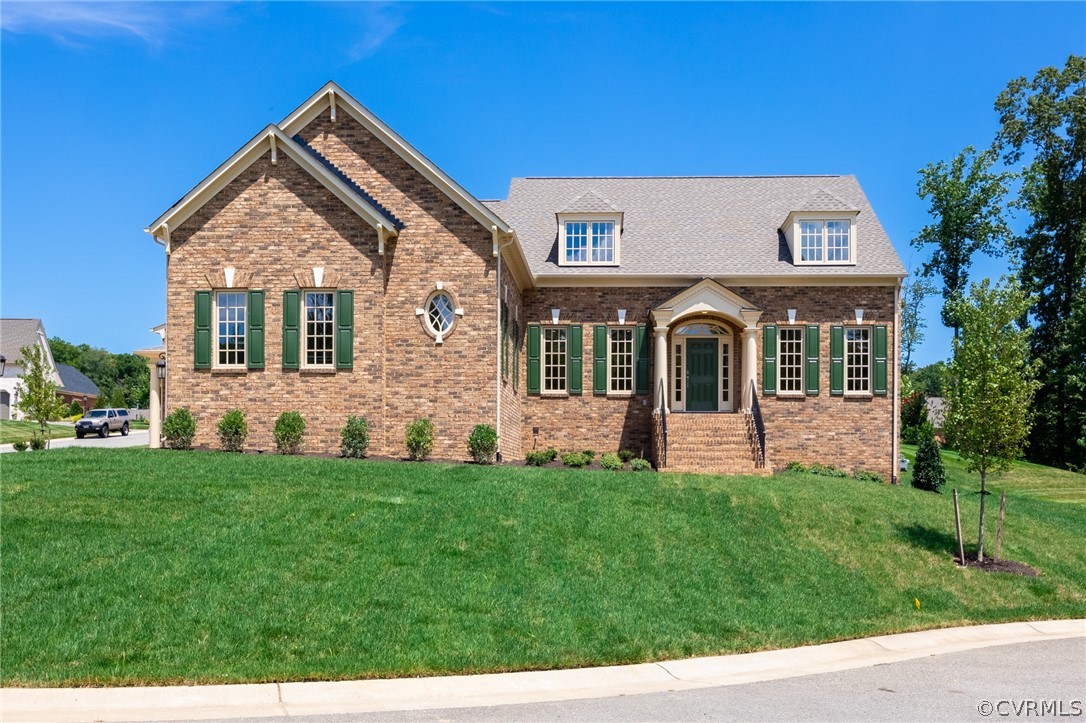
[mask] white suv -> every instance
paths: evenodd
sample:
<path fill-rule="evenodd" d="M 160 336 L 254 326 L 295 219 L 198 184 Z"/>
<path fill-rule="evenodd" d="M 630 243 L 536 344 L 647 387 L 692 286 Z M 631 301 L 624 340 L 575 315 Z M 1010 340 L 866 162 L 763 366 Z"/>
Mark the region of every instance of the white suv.
<path fill-rule="evenodd" d="M 128 411 L 125 409 L 106 408 L 92 410 L 75 423 L 75 436 L 81 439 L 88 433 L 92 432 L 97 433 L 99 437 L 106 437 L 113 431 L 120 431 L 123 436 L 127 436 L 130 428 Z"/>

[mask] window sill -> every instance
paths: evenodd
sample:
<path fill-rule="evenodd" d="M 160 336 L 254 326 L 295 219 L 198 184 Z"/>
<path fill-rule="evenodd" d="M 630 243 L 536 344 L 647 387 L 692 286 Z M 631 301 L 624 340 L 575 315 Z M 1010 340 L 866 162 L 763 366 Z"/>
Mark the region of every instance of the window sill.
<path fill-rule="evenodd" d="M 779 397 L 797 399 L 805 398 L 808 396 L 816 396 L 814 395 L 808 395 L 802 391 L 778 391 L 775 396 Z"/>
<path fill-rule="evenodd" d="M 568 397 L 570 396 L 568 391 L 541 391 L 540 394 L 541 397 L 559 398 Z"/>
<path fill-rule="evenodd" d="M 636 395 L 631 391 L 608 391 L 606 396 L 610 398 L 630 398 Z"/>
<path fill-rule="evenodd" d="M 249 371 L 247 367 L 214 367 L 210 370 L 213 375 L 245 375 Z"/>
<path fill-rule="evenodd" d="M 845 392 L 843 396 L 846 398 L 855 399 L 872 399 L 874 396 L 874 394 L 870 392 Z"/>
<path fill-rule="evenodd" d="M 337 373 L 337 369 L 333 367 L 304 367 L 299 370 L 300 374 L 309 375 L 333 375 Z"/>

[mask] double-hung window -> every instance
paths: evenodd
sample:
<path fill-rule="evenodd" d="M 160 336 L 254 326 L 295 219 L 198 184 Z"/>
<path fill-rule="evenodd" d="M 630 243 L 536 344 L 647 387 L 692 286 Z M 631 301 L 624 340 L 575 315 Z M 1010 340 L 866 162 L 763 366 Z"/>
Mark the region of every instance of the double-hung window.
<path fill-rule="evenodd" d="M 567 393 L 567 327 L 548 326 L 543 328 L 543 393 Z"/>
<path fill-rule="evenodd" d="M 853 251 L 853 229 L 851 219 L 807 219 L 798 221 L 798 262 L 802 264 L 854 264 Z"/>
<path fill-rule="evenodd" d="M 306 291 L 304 295 L 304 366 L 312 368 L 317 367 L 325 367 L 330 368 L 334 366 L 335 326 L 335 293 L 330 291 Z"/>
<path fill-rule="evenodd" d="M 632 394 L 634 389 L 634 327 L 629 327 L 609 328 L 608 361 L 608 393 L 617 394 Z"/>
<path fill-rule="evenodd" d="M 246 361 L 247 291 L 220 291 L 215 294 L 216 319 L 215 366 L 221 368 L 245 368 Z"/>
<path fill-rule="evenodd" d="M 870 337 L 871 327 L 846 327 L 845 332 L 845 393 L 866 394 L 871 393 L 871 356 Z"/>
<path fill-rule="evenodd" d="M 778 394 L 804 394 L 803 377 L 804 358 L 803 351 L 803 337 L 806 331 L 804 327 L 780 326 L 778 333 L 778 369 L 779 379 Z"/>
<path fill-rule="evenodd" d="M 559 265 L 617 265 L 619 261 L 619 225 L 616 217 L 591 219 L 585 218 L 571 218 L 560 222 L 561 239 L 559 257 Z"/>

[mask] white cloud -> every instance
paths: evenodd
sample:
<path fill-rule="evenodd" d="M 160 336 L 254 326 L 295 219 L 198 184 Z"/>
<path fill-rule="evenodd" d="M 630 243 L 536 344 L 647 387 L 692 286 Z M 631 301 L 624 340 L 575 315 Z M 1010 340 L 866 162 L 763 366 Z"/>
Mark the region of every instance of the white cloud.
<path fill-rule="evenodd" d="M 133 36 L 151 45 L 159 45 L 170 28 L 207 15 L 215 7 L 204 3 L 104 2 L 28 2 L 6 0 L 0 4 L 0 28 L 8 32 L 26 34 L 42 34 L 66 43 L 78 44 L 78 40 L 110 36 Z"/>
<path fill-rule="evenodd" d="M 370 57 L 378 51 L 405 23 L 404 6 L 390 3 L 379 2 L 361 4 L 355 7 L 360 13 L 361 27 L 361 35 L 350 51 L 351 59 L 357 61 Z"/>

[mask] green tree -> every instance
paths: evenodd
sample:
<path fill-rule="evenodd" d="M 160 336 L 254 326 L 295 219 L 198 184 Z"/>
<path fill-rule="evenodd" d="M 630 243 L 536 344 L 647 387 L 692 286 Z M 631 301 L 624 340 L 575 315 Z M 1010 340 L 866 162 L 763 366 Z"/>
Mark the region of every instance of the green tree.
<path fill-rule="evenodd" d="M 954 447 L 966 462 L 968 472 L 979 472 L 981 484 L 977 560 L 983 562 L 984 518 L 987 474 L 1006 470 L 1020 456 L 1030 428 L 1033 415 L 1031 405 L 1037 384 L 1034 379 L 1035 365 L 1027 360 L 1030 330 L 1017 324 L 1032 303 L 1014 279 L 1005 278 L 1002 284 L 992 287 L 989 278 L 971 286 L 967 297 L 953 301 L 955 318 L 961 323 L 961 336 L 953 340 L 953 359 L 947 370 L 945 429 Z"/>
<path fill-rule="evenodd" d="M 1011 241 L 1021 259 L 1020 277 L 1025 290 L 1036 298 L 1031 313 L 1036 326 L 1032 341 L 1032 357 L 1040 362 L 1043 382 L 1037 394 L 1037 422 L 1032 431 L 1029 446 L 1029 458 L 1047 464 L 1081 468 L 1086 462 L 1086 331 L 1086 121 L 1086 57 L 1071 55 L 1063 68 L 1043 67 L 1031 81 L 1022 76 L 1010 82 L 994 103 L 1002 123 L 995 144 L 1009 166 L 1020 165 L 1022 182 L 1016 205 L 1029 213 L 1032 221 L 1024 233 Z"/>
<path fill-rule="evenodd" d="M 910 374 L 913 390 L 922 394 L 926 397 L 943 397 L 943 379 L 945 372 L 945 364 L 942 360 L 918 369 Z"/>
<path fill-rule="evenodd" d="M 911 244 L 922 251 L 933 246 L 932 256 L 923 266 L 922 275 L 928 277 L 938 274 L 943 282 L 942 294 L 944 302 L 940 317 L 944 325 L 954 330 L 954 336 L 958 337 L 960 322 L 953 315 L 953 301 L 963 295 L 968 282 L 968 272 L 975 253 L 1001 255 L 1010 232 L 1003 218 L 1003 200 L 1007 192 L 1007 183 L 1012 174 L 990 170 L 998 157 L 994 150 L 977 151 L 969 145 L 948 164 L 942 161 L 928 165 L 919 171 L 918 195 L 922 199 L 930 199 L 929 213 L 935 223 L 924 227 Z"/>
<path fill-rule="evenodd" d="M 917 276 L 903 283 L 901 292 L 900 305 L 900 326 L 902 371 L 905 375 L 913 370 L 912 354 L 924 338 L 923 331 L 926 327 L 926 323 L 921 316 L 921 312 L 925 299 L 936 291 L 934 284 L 927 278 L 923 276 Z"/>
<path fill-rule="evenodd" d="M 43 437 L 48 441 L 51 437 L 48 421 L 58 419 L 66 413 L 68 405 L 58 396 L 59 386 L 51 379 L 51 371 L 46 354 L 39 345 L 32 345 L 21 349 L 23 373 L 20 377 L 21 381 L 18 386 L 19 396 L 17 407 L 22 414 L 38 423 Z"/>

